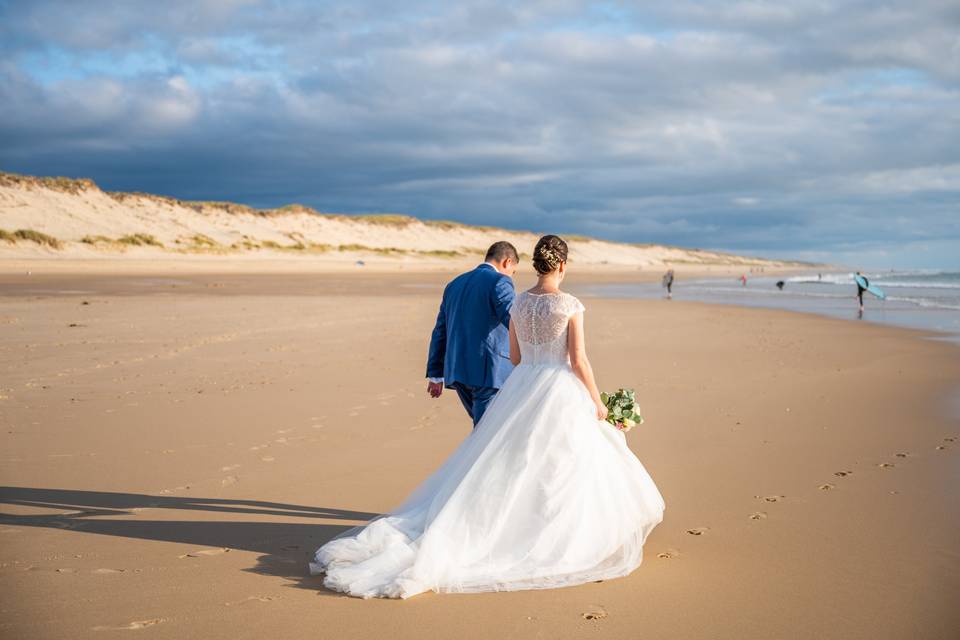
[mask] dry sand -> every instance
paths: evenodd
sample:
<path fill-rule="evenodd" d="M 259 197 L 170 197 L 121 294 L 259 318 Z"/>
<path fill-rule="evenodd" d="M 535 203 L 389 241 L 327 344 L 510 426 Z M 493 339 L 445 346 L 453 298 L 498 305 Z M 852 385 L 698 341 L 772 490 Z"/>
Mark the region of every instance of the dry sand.
<path fill-rule="evenodd" d="M 176 638 L 648 638 L 956 638 L 960 627 L 960 516 L 955 493 L 960 473 L 960 428 L 949 400 L 960 377 L 958 350 L 917 332 L 775 311 L 660 301 L 585 300 L 588 345 L 601 388 L 635 387 L 648 422 L 627 437 L 666 497 L 666 519 L 649 538 L 643 565 L 627 578 L 561 590 L 473 595 L 425 595 L 406 601 L 361 601 L 326 591 L 305 569 L 311 551 L 336 533 L 394 506 L 469 433 L 469 421 L 451 392 L 432 402 L 424 391 L 423 361 L 445 274 L 288 275 L 142 274 L 124 277 L 17 273 L 0 276 L 0 503 L 0 637 L 29 639 L 125 637 Z"/>

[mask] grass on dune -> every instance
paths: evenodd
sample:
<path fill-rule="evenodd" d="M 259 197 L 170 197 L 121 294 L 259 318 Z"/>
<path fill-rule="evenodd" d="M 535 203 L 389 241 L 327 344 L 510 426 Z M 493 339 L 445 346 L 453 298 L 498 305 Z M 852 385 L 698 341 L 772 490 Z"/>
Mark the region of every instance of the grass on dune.
<path fill-rule="evenodd" d="M 433 257 L 443 257 L 450 258 L 459 257 L 463 255 L 460 251 L 452 250 L 420 250 L 416 252 L 419 255 Z"/>
<path fill-rule="evenodd" d="M 148 246 L 163 247 L 163 244 L 156 239 L 152 234 L 136 233 L 123 236 L 117 239 L 116 242 L 127 245 L 138 246 Z"/>
<path fill-rule="evenodd" d="M 97 246 L 95 245 L 102 244 L 114 244 L 115 240 L 103 235 L 87 235 L 80 239 L 82 243 Z"/>
<path fill-rule="evenodd" d="M 82 178 L 78 179 L 59 176 L 30 176 L 0 171 L 0 186 L 11 186 L 40 187 L 62 192 L 76 194 L 89 189 L 97 189 L 96 184 L 91 180 Z"/>
<path fill-rule="evenodd" d="M 185 240 L 193 246 L 199 248 L 214 249 L 220 247 L 220 243 L 204 234 L 196 233 Z"/>
<path fill-rule="evenodd" d="M 418 221 L 417 219 L 406 215 L 390 214 L 362 214 L 349 216 L 350 219 L 383 226 L 400 227 L 404 227 L 409 225 Z"/>
<path fill-rule="evenodd" d="M 55 249 L 62 249 L 62 242 L 50 235 L 31 229 L 19 229 L 13 232 L 0 229 L 0 239 L 10 243 L 16 243 L 21 240 L 28 241 Z"/>
<path fill-rule="evenodd" d="M 267 249 L 290 252 L 319 253 L 324 253 L 333 249 L 331 245 L 326 244 L 309 242 L 299 238 L 292 238 L 293 242 L 290 244 L 284 244 L 271 240 L 258 241 L 250 239 L 245 239 L 239 243 L 232 245 L 236 248 L 255 249 Z"/>

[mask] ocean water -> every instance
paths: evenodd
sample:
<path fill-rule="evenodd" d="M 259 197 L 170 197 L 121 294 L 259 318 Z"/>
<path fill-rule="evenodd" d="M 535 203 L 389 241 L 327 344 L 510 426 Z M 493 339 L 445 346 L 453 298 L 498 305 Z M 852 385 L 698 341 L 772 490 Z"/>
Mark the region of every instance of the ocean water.
<path fill-rule="evenodd" d="M 758 276 L 748 273 L 747 286 L 742 286 L 738 278 L 685 279 L 679 274 L 673 285 L 673 299 L 748 306 L 765 307 L 815 313 L 853 320 L 874 322 L 940 332 L 949 340 L 960 343 L 960 272 L 933 270 L 864 272 L 871 283 L 883 289 L 887 297 L 883 301 L 868 293 L 864 294 L 864 311 L 861 318 L 855 297 L 857 289 L 851 272 L 815 272 L 792 276 Z M 594 285 L 580 289 L 583 294 L 608 297 L 665 298 L 665 289 L 658 283 L 619 283 Z M 785 281 L 782 291 L 775 286 L 778 280 Z"/>

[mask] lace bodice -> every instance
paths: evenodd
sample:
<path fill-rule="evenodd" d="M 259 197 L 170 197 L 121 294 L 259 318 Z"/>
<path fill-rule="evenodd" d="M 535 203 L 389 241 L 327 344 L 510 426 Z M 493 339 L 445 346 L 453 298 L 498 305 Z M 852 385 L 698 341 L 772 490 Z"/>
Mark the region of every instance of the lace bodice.
<path fill-rule="evenodd" d="M 516 331 L 520 347 L 522 364 L 542 365 L 570 363 L 567 344 L 569 319 L 574 314 L 585 309 L 577 298 L 564 292 L 540 294 L 522 292 L 516 298 L 510 312 Z"/>

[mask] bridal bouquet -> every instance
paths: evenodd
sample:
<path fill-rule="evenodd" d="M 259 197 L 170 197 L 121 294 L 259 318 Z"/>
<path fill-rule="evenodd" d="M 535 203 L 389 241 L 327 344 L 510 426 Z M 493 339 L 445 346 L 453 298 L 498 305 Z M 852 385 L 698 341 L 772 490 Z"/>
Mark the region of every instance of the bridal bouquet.
<path fill-rule="evenodd" d="M 614 394 L 601 393 L 601 400 L 608 409 L 607 421 L 623 432 L 628 432 L 633 426 L 643 423 L 643 419 L 639 412 L 639 408 L 636 403 L 634 390 L 620 388 Z"/>

